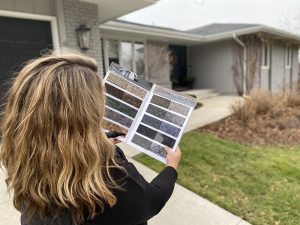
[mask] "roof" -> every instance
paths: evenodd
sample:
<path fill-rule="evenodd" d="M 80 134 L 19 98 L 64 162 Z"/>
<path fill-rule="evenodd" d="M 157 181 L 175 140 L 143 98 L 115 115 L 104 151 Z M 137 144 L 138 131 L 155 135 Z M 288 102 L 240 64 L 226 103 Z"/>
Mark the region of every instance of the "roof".
<path fill-rule="evenodd" d="M 153 28 L 165 30 L 172 31 L 181 32 L 188 33 L 182 30 L 166 27 L 153 25 L 151 25 L 144 24 L 128 21 L 121 20 L 119 19 L 114 19 L 116 20 L 112 20 L 118 23 L 129 24 L 137 26 L 147 27 L 149 28 Z"/>
<path fill-rule="evenodd" d="M 295 42 L 300 43 L 300 36 L 280 29 L 259 24 L 225 23 L 215 23 L 200 27 L 185 31 L 178 30 L 164 27 L 146 25 L 137 23 L 130 22 L 119 20 L 109 21 L 105 23 L 100 25 L 100 29 L 102 29 L 106 31 L 121 32 L 131 33 L 137 35 L 149 37 L 162 37 L 167 39 L 165 40 L 176 40 L 185 41 L 192 44 L 212 42 L 222 40 L 229 39 L 234 36 L 238 36 L 261 32 L 271 34 L 283 38 L 289 39 Z"/>
<path fill-rule="evenodd" d="M 165 27 L 153 26 L 136 23 L 119 20 L 113 20 L 107 22 L 100 25 L 101 34 L 105 36 L 105 34 L 111 34 L 117 36 L 121 34 L 128 35 L 132 35 L 136 38 L 148 38 L 152 40 L 167 41 L 184 44 L 187 42 L 195 44 L 204 42 L 204 38 L 200 35 L 189 33 L 183 31 Z"/>
<path fill-rule="evenodd" d="M 209 35 L 217 34 L 227 32 L 232 32 L 237 31 L 243 29 L 260 26 L 259 24 L 236 24 L 230 23 L 226 24 L 218 23 L 213 23 L 205 26 L 203 26 L 188 30 L 186 32 L 195 34 L 204 35 L 204 36 Z"/>

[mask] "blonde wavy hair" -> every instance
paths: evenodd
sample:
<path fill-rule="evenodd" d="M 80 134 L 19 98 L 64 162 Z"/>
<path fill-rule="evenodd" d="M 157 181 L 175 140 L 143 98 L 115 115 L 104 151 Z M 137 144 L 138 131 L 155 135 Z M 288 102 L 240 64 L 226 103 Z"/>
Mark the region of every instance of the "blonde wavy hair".
<path fill-rule="evenodd" d="M 25 205 L 27 213 L 31 219 L 38 214 L 43 219 L 50 213 L 53 217 L 58 217 L 62 210 L 69 209 L 76 223 L 83 223 L 87 212 L 88 218 L 92 218 L 107 205 L 112 206 L 116 203 L 116 197 L 113 193 L 113 189 L 119 187 L 112 177 L 110 167 L 119 167 L 114 159 L 114 146 L 106 136 L 102 127 L 105 100 L 102 81 L 99 75 L 96 61 L 88 57 L 74 54 L 66 55 L 49 55 L 31 61 L 18 73 L 9 92 L 6 106 L 1 119 L 2 145 L 0 153 L 0 163 L 6 168 L 7 174 L 6 183 L 9 191 L 13 191 L 14 197 L 13 201 L 15 208 L 21 211 Z"/>

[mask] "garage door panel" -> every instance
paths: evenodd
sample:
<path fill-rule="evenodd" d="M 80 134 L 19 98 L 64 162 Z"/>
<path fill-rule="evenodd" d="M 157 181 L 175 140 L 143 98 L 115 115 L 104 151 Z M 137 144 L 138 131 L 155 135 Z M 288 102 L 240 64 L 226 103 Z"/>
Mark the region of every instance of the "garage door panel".
<path fill-rule="evenodd" d="M 21 66 L 30 59 L 38 57 L 47 49 L 52 49 L 52 42 L 51 29 L 50 22 L 44 21 L 39 21 L 23 19 L 4 17 L 0 17 L 0 30 L 1 28 L 0 37 L 0 105 L 2 101 L 3 95 L 7 90 L 9 86 L 11 79 L 16 72 L 20 70 Z"/>

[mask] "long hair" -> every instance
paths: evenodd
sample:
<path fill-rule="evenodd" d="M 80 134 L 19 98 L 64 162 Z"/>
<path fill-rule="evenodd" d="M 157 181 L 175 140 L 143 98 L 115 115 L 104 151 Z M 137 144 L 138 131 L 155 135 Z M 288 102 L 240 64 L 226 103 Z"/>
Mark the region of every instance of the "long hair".
<path fill-rule="evenodd" d="M 0 153 L 0 163 L 6 168 L 7 174 L 6 183 L 9 191 L 13 191 L 14 197 L 13 201 L 15 208 L 21 211 L 25 205 L 29 218 L 38 215 L 43 218 L 50 214 L 57 218 L 62 210 L 70 210 L 75 222 L 82 223 L 86 217 L 93 218 L 99 210 L 103 211 L 105 205 L 113 206 L 116 202 L 116 197 L 113 193 L 113 188 L 119 188 L 110 173 L 110 167 L 119 167 L 114 159 L 114 147 L 106 136 L 102 127 L 105 99 L 103 92 L 102 80 L 98 74 L 96 61 L 86 56 L 71 54 L 67 55 L 50 55 L 30 61 L 19 73 L 15 79 L 9 92 L 6 106 L 1 119 L 2 145 Z"/>

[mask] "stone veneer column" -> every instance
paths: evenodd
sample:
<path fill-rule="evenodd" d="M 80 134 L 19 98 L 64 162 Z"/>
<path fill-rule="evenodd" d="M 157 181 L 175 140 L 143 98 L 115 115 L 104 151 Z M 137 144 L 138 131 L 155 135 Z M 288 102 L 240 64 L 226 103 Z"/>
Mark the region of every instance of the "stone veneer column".
<path fill-rule="evenodd" d="M 99 69 L 101 75 L 103 70 L 102 59 L 101 42 L 99 24 L 98 5 L 90 3 L 78 1 L 79 0 L 63 0 L 63 3 L 65 22 L 66 40 L 61 43 L 61 47 L 69 49 L 73 49 L 81 52 L 95 59 L 98 63 Z M 76 33 L 76 29 L 82 24 L 87 25 L 91 30 L 90 47 L 87 51 L 83 51 L 79 48 Z"/>

